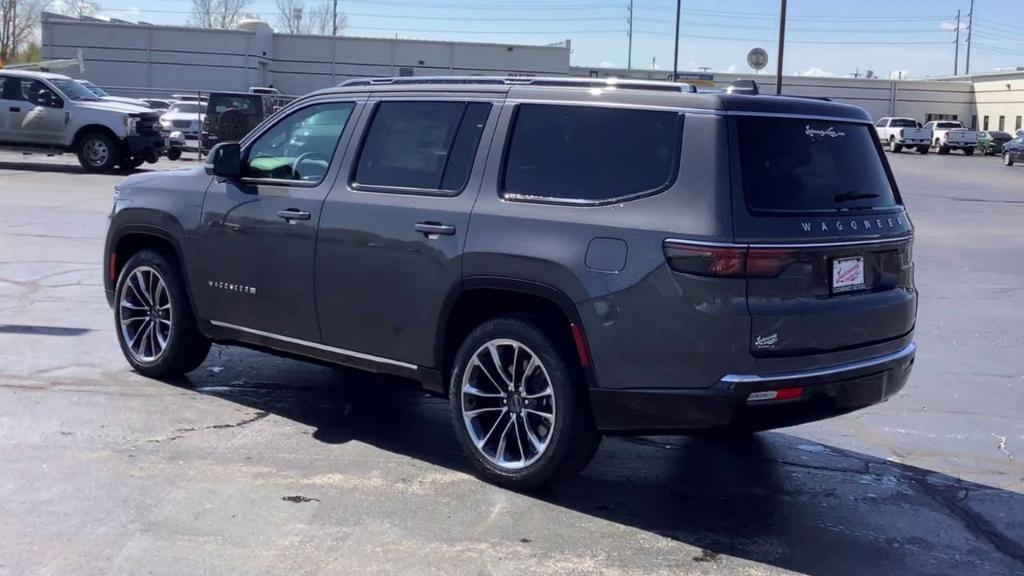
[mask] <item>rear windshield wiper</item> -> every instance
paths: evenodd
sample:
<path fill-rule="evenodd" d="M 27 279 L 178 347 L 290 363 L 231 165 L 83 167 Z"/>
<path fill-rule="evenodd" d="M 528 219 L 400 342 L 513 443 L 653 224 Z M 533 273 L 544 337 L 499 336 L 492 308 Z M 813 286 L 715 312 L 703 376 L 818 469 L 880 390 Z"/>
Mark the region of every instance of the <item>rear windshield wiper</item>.
<path fill-rule="evenodd" d="M 880 196 L 878 193 L 868 193 L 852 191 L 850 192 L 846 192 L 835 194 L 834 199 L 835 203 L 842 203 L 847 201 L 876 198 Z"/>

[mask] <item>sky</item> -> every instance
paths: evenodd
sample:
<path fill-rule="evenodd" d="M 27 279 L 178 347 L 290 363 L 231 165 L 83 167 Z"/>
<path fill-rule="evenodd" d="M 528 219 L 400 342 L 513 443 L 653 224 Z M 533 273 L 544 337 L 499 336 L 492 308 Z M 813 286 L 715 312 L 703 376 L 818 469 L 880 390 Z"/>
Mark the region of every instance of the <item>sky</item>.
<path fill-rule="evenodd" d="M 918 78 L 953 74 L 957 9 L 962 15 L 959 72 L 964 73 L 970 0 L 789 0 L 784 73 L 840 77 L 872 70 L 877 77 L 897 76 Z M 627 67 L 629 0 L 339 0 L 339 11 L 348 14 L 345 35 L 526 44 L 548 44 L 570 39 L 572 43 L 571 65 Z M 713 71 L 749 73 L 745 55 L 751 48 L 762 47 L 769 53 L 768 71 L 776 67 L 779 0 L 683 0 L 679 57 L 679 71 L 696 71 L 704 66 Z M 1024 0 L 975 0 L 971 68 L 974 73 L 1024 65 Z M 676 0 L 633 0 L 632 67 L 672 71 Z M 192 0 L 100 0 L 101 16 L 169 25 L 186 25 Z M 274 26 L 277 22 L 276 0 L 253 0 L 249 10 Z M 306 0 L 309 7 L 323 0 Z"/>

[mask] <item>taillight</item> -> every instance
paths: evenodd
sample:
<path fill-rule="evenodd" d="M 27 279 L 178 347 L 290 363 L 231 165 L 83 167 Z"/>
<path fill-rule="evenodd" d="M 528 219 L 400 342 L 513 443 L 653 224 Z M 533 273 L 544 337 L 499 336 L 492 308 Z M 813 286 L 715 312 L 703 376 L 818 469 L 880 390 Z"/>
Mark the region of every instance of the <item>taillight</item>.
<path fill-rule="evenodd" d="M 943 138 L 944 140 L 948 140 L 949 138 L 949 132 L 947 132 L 943 134 Z"/>
<path fill-rule="evenodd" d="M 787 267 L 795 261 L 794 252 L 788 250 L 752 248 L 748 247 L 717 247 L 692 245 L 666 241 L 664 245 L 665 256 L 669 265 L 674 271 L 699 276 L 731 278 L 769 278 L 777 276 Z"/>
<path fill-rule="evenodd" d="M 904 138 L 905 134 L 905 130 L 901 128 L 899 132 L 900 138 Z"/>

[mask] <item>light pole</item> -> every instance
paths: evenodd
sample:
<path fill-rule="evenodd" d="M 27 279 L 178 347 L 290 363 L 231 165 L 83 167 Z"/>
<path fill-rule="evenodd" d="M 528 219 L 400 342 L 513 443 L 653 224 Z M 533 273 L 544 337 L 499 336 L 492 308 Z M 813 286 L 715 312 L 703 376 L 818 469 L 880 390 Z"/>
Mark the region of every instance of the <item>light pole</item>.
<path fill-rule="evenodd" d="M 779 30 L 778 51 L 777 73 L 776 84 L 776 94 L 781 96 L 782 90 L 783 60 L 784 56 L 785 31 L 787 6 L 787 0 L 781 0 L 780 26 Z"/>
<path fill-rule="evenodd" d="M 681 8 L 682 0 L 677 0 L 677 2 L 675 36 L 674 52 L 673 75 L 673 82 L 677 81 L 678 77 L 678 60 L 679 52 L 680 30 Z"/>

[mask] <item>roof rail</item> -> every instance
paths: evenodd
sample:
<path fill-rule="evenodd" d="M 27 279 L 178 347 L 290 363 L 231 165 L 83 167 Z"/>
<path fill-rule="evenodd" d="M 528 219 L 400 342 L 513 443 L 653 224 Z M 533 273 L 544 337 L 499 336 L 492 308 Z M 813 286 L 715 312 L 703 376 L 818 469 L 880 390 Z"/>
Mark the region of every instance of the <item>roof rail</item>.
<path fill-rule="evenodd" d="M 352 79 L 339 83 L 339 87 L 419 85 L 437 84 L 452 85 L 484 85 L 531 86 L 613 88 L 693 93 L 697 92 L 696 87 L 690 84 L 664 81 L 638 80 L 611 78 L 555 77 L 500 77 L 478 76 L 421 76 L 419 77 L 389 77 Z"/>

